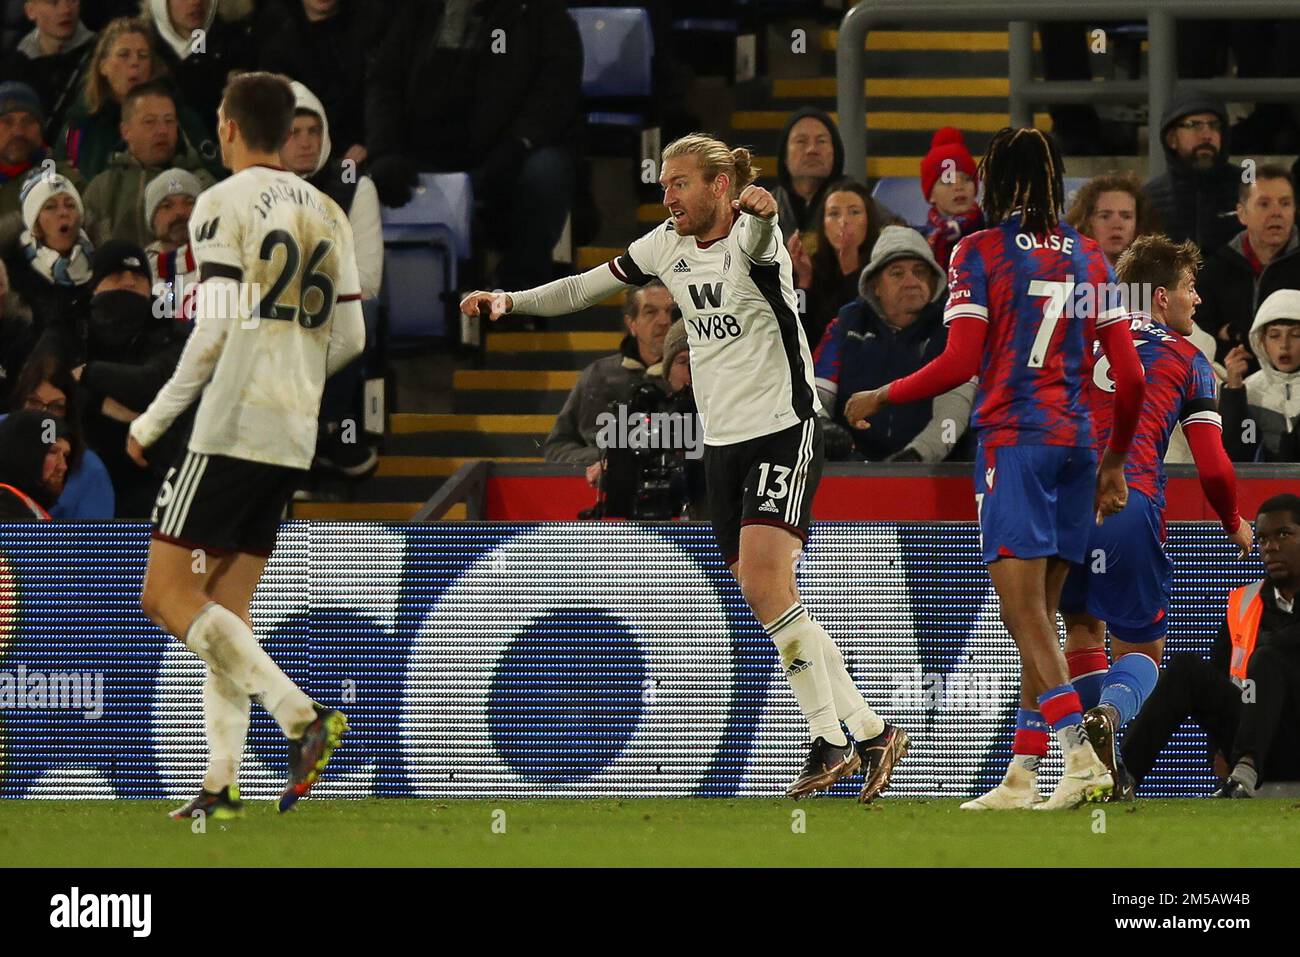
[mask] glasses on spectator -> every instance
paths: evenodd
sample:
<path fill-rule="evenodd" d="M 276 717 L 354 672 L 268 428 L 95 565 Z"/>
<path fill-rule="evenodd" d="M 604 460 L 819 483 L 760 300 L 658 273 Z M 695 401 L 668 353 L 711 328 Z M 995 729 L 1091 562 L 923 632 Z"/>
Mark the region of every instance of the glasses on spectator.
<path fill-rule="evenodd" d="M 1222 124 L 1220 120 L 1216 119 L 1208 120 L 1196 120 L 1188 119 L 1178 123 L 1177 126 L 1182 129 L 1195 132 L 1200 132 L 1206 130 L 1213 132 L 1220 132 L 1222 128 Z"/>
<path fill-rule="evenodd" d="M 67 409 L 66 399 L 57 399 L 47 403 L 34 396 L 28 396 L 24 402 L 24 409 L 28 411 L 46 412 L 59 417 L 66 415 Z"/>

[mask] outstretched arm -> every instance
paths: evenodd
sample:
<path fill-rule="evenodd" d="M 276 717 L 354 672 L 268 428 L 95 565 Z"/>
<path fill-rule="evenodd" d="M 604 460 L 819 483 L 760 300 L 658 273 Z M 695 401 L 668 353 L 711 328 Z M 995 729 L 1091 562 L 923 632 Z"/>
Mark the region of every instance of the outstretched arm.
<path fill-rule="evenodd" d="M 475 291 L 466 296 L 460 304 L 460 311 L 467 316 L 476 316 L 481 306 L 488 305 L 493 322 L 504 314 L 520 314 L 544 317 L 570 314 L 595 305 L 630 284 L 616 274 L 614 260 L 575 276 L 570 276 L 524 291 L 501 293 Z"/>

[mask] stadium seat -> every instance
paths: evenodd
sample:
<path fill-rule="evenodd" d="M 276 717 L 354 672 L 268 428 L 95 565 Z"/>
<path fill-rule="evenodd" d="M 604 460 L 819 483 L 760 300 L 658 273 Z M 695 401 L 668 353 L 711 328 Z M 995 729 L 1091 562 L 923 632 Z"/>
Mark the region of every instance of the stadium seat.
<path fill-rule="evenodd" d="M 458 287 L 458 263 L 471 257 L 472 190 L 468 173 L 423 174 L 411 201 L 403 207 L 381 209 L 385 249 L 384 284 L 381 296 L 387 319 L 387 340 L 396 344 L 426 341 L 447 336 L 447 318 L 453 314 Z"/>
<path fill-rule="evenodd" d="M 925 226 L 930 208 L 921 191 L 919 177 L 908 177 L 888 176 L 879 178 L 872 192 L 873 198 L 886 206 L 910 225 L 917 228 Z"/>
<path fill-rule="evenodd" d="M 584 57 L 582 91 L 588 107 L 586 118 L 589 127 L 602 127 L 613 131 L 621 153 L 620 132 L 639 135 L 640 159 L 657 159 L 659 148 L 659 129 L 652 116 L 654 42 L 649 14 L 641 7 L 592 7 L 569 9 L 569 13 L 577 25 L 582 43 Z"/>

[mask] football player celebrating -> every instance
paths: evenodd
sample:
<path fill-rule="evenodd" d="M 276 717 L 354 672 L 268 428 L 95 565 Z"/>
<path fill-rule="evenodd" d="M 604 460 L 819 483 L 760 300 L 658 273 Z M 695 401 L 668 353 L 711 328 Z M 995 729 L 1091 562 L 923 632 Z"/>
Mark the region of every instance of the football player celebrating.
<path fill-rule="evenodd" d="M 660 179 L 670 218 L 630 245 L 626 253 L 585 273 L 517 293 L 473 292 L 462 301 L 461 310 L 472 317 L 485 307 L 493 321 L 508 312 L 547 317 L 567 314 L 595 304 L 629 285 L 643 285 L 657 276 L 669 289 L 682 311 L 688 333 L 693 388 L 704 427 L 704 462 L 710 511 L 718 544 L 748 603 L 778 649 L 783 669 L 809 726 L 811 743 L 803 768 L 786 793 L 795 798 L 828 787 L 866 765 L 866 778 L 858 798 L 869 802 L 887 785 L 895 763 L 907 752 L 908 736 L 879 717 L 858 691 L 833 640 L 800 603 L 794 571 L 809 531 L 811 503 L 822 473 L 823 445 L 811 355 L 799 319 L 790 258 L 776 222 L 778 204 L 769 192 L 752 184 L 756 174 L 747 149 L 731 149 L 713 137 L 692 133 L 665 148 Z M 840 723 L 854 736 L 850 743 Z"/>

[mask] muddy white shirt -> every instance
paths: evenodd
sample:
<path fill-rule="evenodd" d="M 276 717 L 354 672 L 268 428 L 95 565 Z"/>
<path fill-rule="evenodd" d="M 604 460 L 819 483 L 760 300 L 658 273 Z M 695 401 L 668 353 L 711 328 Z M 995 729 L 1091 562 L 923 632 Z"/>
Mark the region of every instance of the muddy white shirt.
<path fill-rule="evenodd" d="M 202 192 L 190 220 L 191 244 L 201 276 L 197 319 L 176 371 L 146 412 L 132 423 L 131 434 L 147 449 L 201 393 L 190 450 L 299 469 L 309 468 L 314 457 L 320 401 L 325 379 L 361 352 L 365 335 L 352 233 L 347 216 L 330 198 L 291 172 L 255 165 Z"/>

